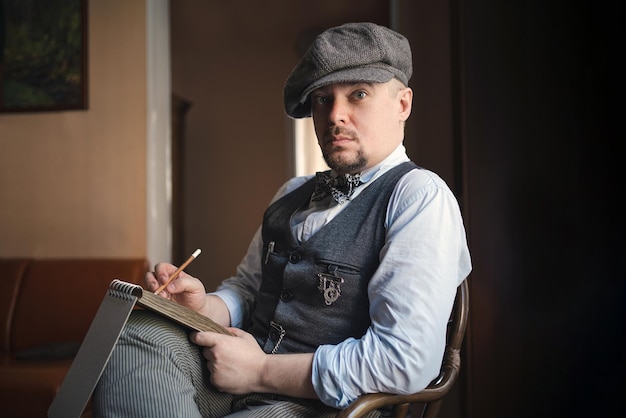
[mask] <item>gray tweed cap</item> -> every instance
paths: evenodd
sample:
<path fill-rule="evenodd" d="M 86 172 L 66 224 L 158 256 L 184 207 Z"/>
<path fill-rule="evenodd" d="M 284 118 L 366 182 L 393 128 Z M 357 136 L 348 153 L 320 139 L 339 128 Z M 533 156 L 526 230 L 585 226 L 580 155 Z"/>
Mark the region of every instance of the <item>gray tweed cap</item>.
<path fill-rule="evenodd" d="M 310 93 L 320 87 L 341 82 L 368 82 L 385 83 L 395 77 L 407 86 L 412 73 L 412 58 L 409 42 L 404 36 L 385 27 L 372 23 L 349 23 L 327 30 L 318 36 L 287 79 L 284 90 L 284 102 L 286 113 L 293 118 L 303 118 L 311 115 Z"/>

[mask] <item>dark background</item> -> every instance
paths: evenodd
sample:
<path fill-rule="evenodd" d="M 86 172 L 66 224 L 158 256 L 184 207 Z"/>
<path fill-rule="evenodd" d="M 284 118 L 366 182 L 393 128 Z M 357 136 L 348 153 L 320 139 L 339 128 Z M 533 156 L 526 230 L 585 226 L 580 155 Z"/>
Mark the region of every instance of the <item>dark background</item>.
<path fill-rule="evenodd" d="M 624 416 L 625 338 L 624 308 L 626 304 L 622 169 L 623 131 L 621 124 L 623 76 L 621 22 L 624 16 L 624 3 L 569 1 L 525 1 L 519 2 L 475 1 L 463 3 L 462 33 L 464 92 L 464 131 L 468 155 L 468 186 L 464 191 L 467 197 L 473 255 L 479 267 L 472 276 L 474 303 L 470 340 L 469 401 L 474 417 L 570 416 L 601 417 Z M 482 315 L 488 310 L 480 304 L 490 304 L 489 318 Z"/>

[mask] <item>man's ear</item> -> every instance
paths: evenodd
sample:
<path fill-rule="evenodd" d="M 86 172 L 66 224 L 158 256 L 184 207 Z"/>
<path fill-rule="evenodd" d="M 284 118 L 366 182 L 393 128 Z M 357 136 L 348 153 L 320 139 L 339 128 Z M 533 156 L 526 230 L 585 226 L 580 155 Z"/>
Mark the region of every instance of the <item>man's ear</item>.
<path fill-rule="evenodd" d="M 407 87 L 399 92 L 400 108 L 400 116 L 402 121 L 406 121 L 409 117 L 411 113 L 412 106 L 413 92 L 411 88 Z"/>

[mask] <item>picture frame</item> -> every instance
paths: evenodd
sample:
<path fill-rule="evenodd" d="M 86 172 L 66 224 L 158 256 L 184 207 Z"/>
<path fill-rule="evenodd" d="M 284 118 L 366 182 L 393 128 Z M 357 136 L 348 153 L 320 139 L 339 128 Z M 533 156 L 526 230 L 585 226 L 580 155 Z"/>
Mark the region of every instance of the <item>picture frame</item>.
<path fill-rule="evenodd" d="M 87 0 L 0 0 L 0 113 L 19 112 L 35 112 L 88 109 L 88 74 L 87 70 L 88 56 L 88 25 Z"/>

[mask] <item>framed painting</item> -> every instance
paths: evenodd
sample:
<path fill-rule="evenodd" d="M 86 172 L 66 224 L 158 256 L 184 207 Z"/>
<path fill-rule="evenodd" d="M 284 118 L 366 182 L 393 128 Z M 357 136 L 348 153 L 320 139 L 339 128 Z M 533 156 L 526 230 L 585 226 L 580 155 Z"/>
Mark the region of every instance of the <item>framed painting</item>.
<path fill-rule="evenodd" d="M 0 112 L 34 112 L 68 110 L 88 109 L 87 92 L 87 0 L 0 0 Z"/>

